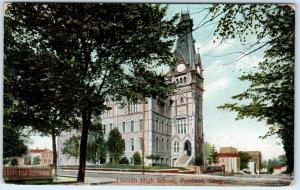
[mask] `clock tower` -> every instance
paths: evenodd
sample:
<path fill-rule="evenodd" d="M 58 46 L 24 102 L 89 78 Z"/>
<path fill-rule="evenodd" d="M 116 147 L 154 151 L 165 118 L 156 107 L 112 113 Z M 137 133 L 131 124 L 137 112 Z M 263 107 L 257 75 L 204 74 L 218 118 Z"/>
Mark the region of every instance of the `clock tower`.
<path fill-rule="evenodd" d="M 176 45 L 175 56 L 177 59 L 177 64 L 172 68 L 168 74 L 172 83 L 176 83 L 176 89 L 171 97 L 173 103 L 171 107 L 172 129 L 172 140 L 171 138 L 172 148 L 171 153 L 172 165 L 177 166 L 184 166 L 196 164 L 197 165 L 203 165 L 204 161 L 204 144 L 202 107 L 203 101 L 203 71 L 199 52 L 196 53 L 195 48 L 195 40 L 193 39 L 192 32 L 193 22 L 188 13 L 182 13 L 180 21 L 178 25 L 183 31 L 181 35 L 179 35 Z"/>

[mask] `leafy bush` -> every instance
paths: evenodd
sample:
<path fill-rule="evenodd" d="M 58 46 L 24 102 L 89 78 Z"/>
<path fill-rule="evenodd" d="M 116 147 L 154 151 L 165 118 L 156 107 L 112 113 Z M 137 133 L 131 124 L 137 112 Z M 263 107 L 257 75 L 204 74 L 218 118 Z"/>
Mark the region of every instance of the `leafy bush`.
<path fill-rule="evenodd" d="M 135 165 L 141 165 L 141 157 L 139 153 L 140 152 L 135 152 L 133 156 L 134 164 Z"/>
<path fill-rule="evenodd" d="M 33 158 L 33 160 L 32 164 L 35 165 L 40 165 L 41 160 L 39 156 L 37 156 Z"/>
<path fill-rule="evenodd" d="M 13 158 L 10 163 L 10 165 L 15 166 L 19 165 L 17 158 Z"/>
<path fill-rule="evenodd" d="M 125 165 L 129 164 L 129 159 L 128 161 L 127 157 L 123 157 L 119 160 L 119 164 L 125 164 Z"/>

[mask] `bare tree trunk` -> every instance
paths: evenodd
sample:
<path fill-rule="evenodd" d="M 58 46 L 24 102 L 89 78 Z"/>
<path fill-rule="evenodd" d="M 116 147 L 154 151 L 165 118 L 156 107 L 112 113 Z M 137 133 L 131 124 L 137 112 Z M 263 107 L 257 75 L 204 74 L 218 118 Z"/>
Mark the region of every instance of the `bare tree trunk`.
<path fill-rule="evenodd" d="M 52 127 L 51 135 L 52 137 L 52 141 L 53 157 L 53 163 L 55 170 L 55 176 L 57 176 L 57 152 L 56 148 L 57 150 L 56 143 L 56 135 L 54 127 Z"/>
<path fill-rule="evenodd" d="M 82 126 L 81 137 L 80 148 L 79 167 L 78 175 L 77 180 L 79 182 L 84 182 L 86 165 L 87 149 L 87 145 L 88 135 L 89 129 L 91 125 L 91 112 L 85 110 L 83 111 L 82 112 Z"/>

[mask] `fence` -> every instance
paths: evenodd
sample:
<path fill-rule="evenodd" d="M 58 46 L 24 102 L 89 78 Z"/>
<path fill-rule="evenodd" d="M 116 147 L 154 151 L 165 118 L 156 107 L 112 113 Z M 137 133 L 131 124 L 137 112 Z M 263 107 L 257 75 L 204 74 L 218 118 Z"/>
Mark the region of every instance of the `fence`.
<path fill-rule="evenodd" d="M 48 167 L 42 166 L 32 166 L 28 167 L 24 166 L 20 167 L 19 166 L 15 167 L 10 167 L 3 167 L 3 174 L 4 180 L 27 180 L 46 179 L 53 179 L 54 175 L 54 167 L 52 166 L 46 166 Z"/>

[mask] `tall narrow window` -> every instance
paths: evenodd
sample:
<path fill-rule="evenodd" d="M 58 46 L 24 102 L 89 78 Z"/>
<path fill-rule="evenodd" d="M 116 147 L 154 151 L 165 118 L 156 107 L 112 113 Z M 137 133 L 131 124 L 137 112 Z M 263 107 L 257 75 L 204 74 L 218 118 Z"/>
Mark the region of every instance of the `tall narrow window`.
<path fill-rule="evenodd" d="M 180 118 L 176 119 L 176 130 L 178 134 L 184 134 L 188 131 L 187 130 L 186 118 Z"/>
<path fill-rule="evenodd" d="M 114 124 L 110 123 L 110 132 L 112 129 L 113 125 Z"/>
<path fill-rule="evenodd" d="M 102 126 L 103 134 L 106 134 L 106 125 L 104 123 Z"/>
<path fill-rule="evenodd" d="M 131 121 L 131 132 L 134 132 L 134 121 Z"/>
<path fill-rule="evenodd" d="M 123 122 L 122 125 L 123 133 L 127 132 L 126 131 L 126 122 Z"/>
<path fill-rule="evenodd" d="M 140 148 L 142 151 L 143 147 L 143 138 L 140 137 L 139 140 L 140 138 Z"/>
<path fill-rule="evenodd" d="M 135 139 L 131 138 L 131 150 L 134 151 L 134 140 Z"/>
<path fill-rule="evenodd" d="M 143 131 L 143 127 L 144 123 L 143 124 L 143 119 L 140 119 L 140 131 Z"/>
<path fill-rule="evenodd" d="M 169 139 L 167 139 L 166 144 L 166 148 L 168 153 L 170 151 L 169 148 L 170 147 L 169 144 Z"/>
<path fill-rule="evenodd" d="M 173 151 L 175 152 L 179 152 L 179 142 L 177 141 L 174 142 Z"/>

